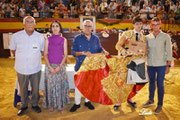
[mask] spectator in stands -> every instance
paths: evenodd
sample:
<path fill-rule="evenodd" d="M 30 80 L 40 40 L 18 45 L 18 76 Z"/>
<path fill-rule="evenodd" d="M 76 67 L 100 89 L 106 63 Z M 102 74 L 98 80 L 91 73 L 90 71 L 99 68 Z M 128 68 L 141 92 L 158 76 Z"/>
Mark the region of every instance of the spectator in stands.
<path fill-rule="evenodd" d="M 41 109 L 38 105 L 39 99 L 39 86 L 41 74 L 41 60 L 42 54 L 44 50 L 44 36 L 34 30 L 36 24 L 34 18 L 30 16 L 26 16 L 23 20 L 24 30 L 22 30 L 14 34 L 13 35 L 10 44 L 10 49 L 13 54 L 14 54 L 15 58 L 15 69 L 17 73 L 18 82 L 20 87 L 21 99 L 21 105 L 20 109 L 17 114 L 19 116 L 23 115 L 28 108 L 28 88 L 29 82 L 31 83 L 32 93 L 31 106 L 33 111 L 37 113 L 41 113 Z"/>
<path fill-rule="evenodd" d="M 50 14 L 49 15 L 50 9 L 45 3 L 44 5 L 40 10 L 40 14 L 41 18 L 46 17 L 48 18 Z"/>
<path fill-rule="evenodd" d="M 179 5 L 175 13 L 175 20 L 180 20 L 180 5 Z"/>
<path fill-rule="evenodd" d="M 165 12 L 168 14 L 169 14 L 170 10 L 170 5 L 168 1 L 166 1 L 164 7 Z"/>
<path fill-rule="evenodd" d="M 24 3 L 24 7 L 27 12 L 30 7 L 29 6 L 30 4 L 29 0 L 25 0 Z"/>
<path fill-rule="evenodd" d="M 157 11 L 157 17 L 161 19 L 162 20 L 163 20 L 163 16 L 165 12 L 163 9 L 163 7 L 160 7 Z"/>
<path fill-rule="evenodd" d="M 14 18 L 17 13 L 17 10 L 13 8 L 12 7 L 10 14 L 10 18 Z"/>
<path fill-rule="evenodd" d="M 4 18 L 4 12 L 1 6 L 0 7 L 0 18 Z"/>
<path fill-rule="evenodd" d="M 78 13 L 79 11 L 79 16 L 84 16 L 85 11 L 83 7 L 83 5 L 81 5 L 79 10 Z"/>
<path fill-rule="evenodd" d="M 58 7 L 54 7 L 56 8 L 53 10 L 54 15 L 53 13 L 53 18 L 60 18 L 59 15 L 59 11 Z"/>
<path fill-rule="evenodd" d="M 53 12 L 55 8 L 55 7 L 54 3 L 50 3 L 50 8 L 49 6 L 50 10 L 50 14 L 49 12 L 51 18 L 53 16 Z"/>
<path fill-rule="evenodd" d="M 145 21 L 145 23 L 142 28 L 143 30 L 144 35 L 150 34 L 149 33 L 150 26 L 148 22 L 149 21 Z"/>
<path fill-rule="evenodd" d="M 97 18 L 101 18 L 100 8 L 97 4 L 95 5 L 94 6 L 93 15 Z"/>
<path fill-rule="evenodd" d="M 57 21 L 53 21 L 50 28 L 52 32 L 52 36 L 48 37 L 45 41 L 44 59 L 46 64 L 45 69 L 45 78 L 44 83 L 45 87 L 43 101 L 43 106 L 44 108 L 48 108 L 50 113 L 51 113 L 56 109 L 61 112 L 65 111 L 64 110 L 64 104 L 70 104 L 69 91 L 69 85 L 67 77 L 65 62 L 67 58 L 67 39 L 61 36 L 62 32 L 62 29 L 60 23 Z"/>
<path fill-rule="evenodd" d="M 169 17 L 170 23 L 170 27 L 176 28 L 175 27 L 175 14 L 174 10 L 170 10 Z"/>
<path fill-rule="evenodd" d="M 4 9 L 6 6 L 5 0 L 1 0 L 0 2 L 0 6 L 4 11 Z"/>
<path fill-rule="evenodd" d="M 86 2 L 84 0 L 80 0 L 80 7 L 81 5 L 84 9 L 86 6 Z"/>
<path fill-rule="evenodd" d="M 108 6 L 107 2 L 105 1 L 107 0 L 102 0 L 102 4 L 101 2 L 100 7 L 101 14 L 103 12 L 104 8 L 107 8 Z"/>
<path fill-rule="evenodd" d="M 73 18 L 74 16 L 73 10 L 74 10 L 75 5 L 77 5 L 79 3 L 78 0 L 71 0 L 70 9 L 70 18 Z"/>
<path fill-rule="evenodd" d="M 77 5 L 75 5 L 73 11 L 74 15 L 73 18 L 79 18 L 78 8 Z"/>
<path fill-rule="evenodd" d="M 26 14 L 26 9 L 25 11 L 24 5 L 22 5 L 19 10 L 19 17 L 20 17 L 24 18 Z"/>
<path fill-rule="evenodd" d="M 87 16 L 91 16 L 92 8 L 91 9 L 90 4 L 87 4 L 84 10 L 85 10 L 85 15 Z"/>
<path fill-rule="evenodd" d="M 45 1 L 43 0 L 39 0 L 38 5 L 38 9 L 42 9 L 44 7 L 45 3 Z"/>
<path fill-rule="evenodd" d="M 108 18 L 108 14 L 109 12 L 107 7 L 105 7 L 102 12 L 103 18 L 106 19 Z"/>
<path fill-rule="evenodd" d="M 119 1 L 116 7 L 115 14 L 116 12 L 116 18 L 118 19 L 122 19 L 123 17 L 123 7 L 120 3 Z"/>
<path fill-rule="evenodd" d="M 174 2 L 171 1 L 170 4 L 170 12 L 171 10 L 175 11 L 176 7 L 174 3 Z"/>
<path fill-rule="evenodd" d="M 33 11 L 32 9 L 33 15 L 34 18 L 39 18 L 39 11 L 34 5 L 33 7 Z"/>
<path fill-rule="evenodd" d="M 148 19 L 150 20 L 154 17 L 156 16 L 156 11 L 157 13 L 155 6 L 156 5 L 152 5 L 152 9 L 151 7 L 150 10 L 148 12 Z"/>
<path fill-rule="evenodd" d="M 131 8 L 133 13 L 135 14 L 137 10 L 138 11 L 139 11 L 139 7 L 137 3 L 136 5 L 133 5 L 132 8 Z"/>
<path fill-rule="evenodd" d="M 70 18 L 69 17 L 70 10 L 68 10 L 67 4 L 64 8 L 64 16 L 65 20 L 66 18 Z"/>
<path fill-rule="evenodd" d="M 140 0 L 139 3 L 139 10 L 143 9 L 144 4 L 145 6 L 144 0 Z"/>
<path fill-rule="evenodd" d="M 141 8 L 140 13 L 140 17 L 143 21 L 147 20 L 148 9 L 147 11 L 146 6 L 144 3 L 142 10 Z"/>
<path fill-rule="evenodd" d="M 4 8 L 4 17 L 6 18 L 10 18 L 10 15 L 12 10 L 9 3 L 5 5 L 7 6 Z"/>
<path fill-rule="evenodd" d="M 159 9 L 162 9 L 160 8 L 164 6 L 162 4 L 161 1 L 158 1 L 158 5 L 157 3 L 156 8 L 157 12 Z"/>
<path fill-rule="evenodd" d="M 108 7 L 109 12 L 108 17 L 109 18 L 115 18 L 115 12 L 117 4 L 116 4 L 115 0 L 111 0 L 111 1 Z"/>
<path fill-rule="evenodd" d="M 137 3 L 137 0 L 132 0 L 132 4 L 134 7 Z"/>
<path fill-rule="evenodd" d="M 38 0 L 32 0 L 31 3 L 34 8 L 34 5 L 37 9 L 38 7 Z"/>
<path fill-rule="evenodd" d="M 64 5 L 61 0 L 59 4 L 58 3 L 59 14 L 60 18 L 64 18 Z"/>

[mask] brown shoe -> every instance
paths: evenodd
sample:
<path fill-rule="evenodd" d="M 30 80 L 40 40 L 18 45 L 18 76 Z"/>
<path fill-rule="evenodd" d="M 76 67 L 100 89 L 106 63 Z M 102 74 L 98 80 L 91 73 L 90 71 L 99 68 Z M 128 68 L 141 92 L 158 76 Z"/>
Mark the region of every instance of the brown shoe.
<path fill-rule="evenodd" d="M 146 108 L 144 107 L 149 107 L 154 105 L 154 102 L 150 100 L 149 100 L 144 104 L 141 106 L 143 107 Z"/>
<path fill-rule="evenodd" d="M 155 114 L 160 114 L 160 113 L 162 110 L 162 106 L 160 105 L 159 104 L 155 110 Z"/>

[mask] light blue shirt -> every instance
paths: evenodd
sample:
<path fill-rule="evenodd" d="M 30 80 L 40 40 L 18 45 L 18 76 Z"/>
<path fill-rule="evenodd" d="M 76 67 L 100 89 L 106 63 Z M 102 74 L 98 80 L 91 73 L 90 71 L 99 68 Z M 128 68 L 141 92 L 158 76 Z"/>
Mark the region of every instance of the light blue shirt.
<path fill-rule="evenodd" d="M 148 66 L 166 66 L 167 62 L 167 61 L 171 61 L 172 59 L 172 46 L 171 39 L 169 35 L 161 31 L 156 37 L 155 37 L 153 33 L 150 34 L 146 36 L 147 41 L 148 53 L 147 58 L 147 62 Z"/>
<path fill-rule="evenodd" d="M 33 74 L 40 71 L 41 69 L 41 51 L 44 51 L 44 39 L 45 39 L 43 35 L 35 31 L 30 36 L 26 33 L 25 29 L 14 34 L 13 35 L 9 46 L 10 50 L 15 50 L 15 69 L 18 73 L 26 75 Z"/>

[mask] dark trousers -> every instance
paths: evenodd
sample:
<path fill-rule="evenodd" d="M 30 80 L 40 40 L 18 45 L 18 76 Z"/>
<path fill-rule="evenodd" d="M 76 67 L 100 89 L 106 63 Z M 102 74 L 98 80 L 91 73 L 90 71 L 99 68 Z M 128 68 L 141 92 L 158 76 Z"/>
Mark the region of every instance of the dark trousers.
<path fill-rule="evenodd" d="M 32 91 L 32 97 L 31 102 L 32 106 L 36 106 L 38 105 L 39 97 L 39 86 L 41 74 L 41 71 L 38 72 L 33 74 L 28 75 L 24 75 L 19 73 L 17 73 L 18 80 L 20 88 L 21 100 L 21 108 L 24 108 L 28 106 L 28 90 L 29 80 L 31 85 Z"/>
<path fill-rule="evenodd" d="M 155 82 L 157 78 L 158 97 L 158 105 L 162 105 L 161 106 L 163 105 L 164 91 L 164 81 L 166 66 L 155 67 L 149 66 L 147 68 L 150 81 L 149 82 L 149 100 L 154 101 L 154 95 L 156 87 L 156 83 Z"/>

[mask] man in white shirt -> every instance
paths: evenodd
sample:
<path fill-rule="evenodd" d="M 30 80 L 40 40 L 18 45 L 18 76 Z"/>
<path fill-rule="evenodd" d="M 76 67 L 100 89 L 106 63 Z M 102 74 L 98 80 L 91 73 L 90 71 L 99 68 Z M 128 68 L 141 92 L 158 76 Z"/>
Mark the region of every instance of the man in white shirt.
<path fill-rule="evenodd" d="M 19 115 L 19 116 L 24 114 L 28 107 L 28 86 L 29 82 L 31 83 L 32 91 L 32 100 L 31 102 L 32 106 L 32 110 L 36 112 L 36 113 L 40 113 L 41 111 L 40 107 L 38 106 L 39 96 L 39 85 L 41 73 L 41 57 L 42 53 L 44 50 L 44 36 L 34 30 L 36 23 L 35 25 L 35 20 L 34 18 L 30 16 L 26 16 L 23 20 L 24 30 L 18 32 L 14 34 L 13 34 L 10 45 L 10 49 L 15 56 L 15 69 L 17 73 L 18 80 L 20 88 L 21 98 L 21 108 L 18 112 L 17 115 Z"/>

